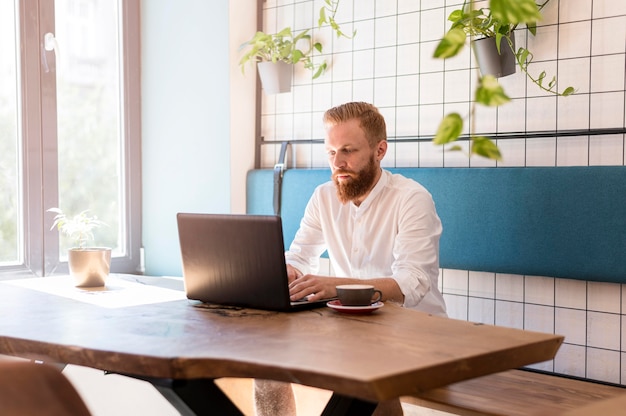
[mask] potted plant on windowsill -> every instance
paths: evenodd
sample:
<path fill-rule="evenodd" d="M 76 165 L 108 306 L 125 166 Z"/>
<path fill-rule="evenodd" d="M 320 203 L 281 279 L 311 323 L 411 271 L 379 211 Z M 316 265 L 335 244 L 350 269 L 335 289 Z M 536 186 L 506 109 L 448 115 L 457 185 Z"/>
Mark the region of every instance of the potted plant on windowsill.
<path fill-rule="evenodd" d="M 107 224 L 100 220 L 94 215 L 89 215 L 89 210 L 85 210 L 74 216 L 67 216 L 60 208 L 50 208 L 47 212 L 52 212 L 56 214 L 51 230 L 56 228 L 70 239 L 74 241 L 75 246 L 68 250 L 68 266 L 70 274 L 75 279 L 77 287 L 100 287 L 104 285 L 110 271 L 111 255 L 111 248 L 87 246 L 87 242 L 94 239 L 93 230 Z"/>
<path fill-rule="evenodd" d="M 529 66 L 533 59 L 533 55 L 527 48 L 519 47 L 516 51 L 514 31 L 519 24 L 525 24 L 531 34 L 536 35 L 536 22 L 542 18 L 541 11 L 549 0 L 539 4 L 532 0 L 489 0 L 489 8 L 475 8 L 475 0 L 465 0 L 461 9 L 454 10 L 447 19 L 453 23 L 435 49 L 434 57 L 443 59 L 455 56 L 462 50 L 468 41 L 475 53 L 481 70 L 469 119 L 474 115 L 476 103 L 488 106 L 498 106 L 511 101 L 495 78 L 514 73 L 517 65 L 534 84 L 542 90 L 555 95 L 566 96 L 573 94 L 575 89 L 569 86 L 558 92 L 556 75 L 546 83 L 547 75 L 543 70 L 537 77 L 529 72 Z M 440 125 L 433 140 L 436 144 L 443 145 L 456 141 L 463 131 L 463 118 L 457 113 L 452 113 L 445 116 Z M 501 154 L 497 146 L 491 139 L 483 136 L 476 136 L 472 130 L 470 136 L 471 143 L 470 154 L 476 154 L 492 159 L 501 160 Z M 485 66 L 485 57 L 479 53 L 488 48 L 496 53 L 496 64 L 489 69 Z M 512 59 L 507 68 L 501 68 L 500 64 Z M 453 146 L 449 150 L 460 150 L 460 146 Z"/>
<path fill-rule="evenodd" d="M 312 79 L 320 77 L 328 67 L 326 60 L 316 63 L 312 57 L 315 52 L 321 53 L 323 49 L 322 44 L 313 40 L 309 30 L 305 30 L 299 33 L 294 33 L 290 27 L 286 27 L 276 33 L 270 34 L 259 31 L 248 41 L 241 45 L 240 50 L 246 50 L 239 63 L 243 74 L 246 65 L 250 62 L 257 62 L 257 67 L 264 90 L 267 94 L 275 94 L 291 91 L 293 73 L 292 69 L 293 65 L 302 63 L 305 68 L 313 71 Z M 335 16 L 340 0 L 324 0 L 324 4 L 319 13 L 318 27 L 329 24 L 338 37 L 342 36 L 346 37 L 335 20 Z"/>

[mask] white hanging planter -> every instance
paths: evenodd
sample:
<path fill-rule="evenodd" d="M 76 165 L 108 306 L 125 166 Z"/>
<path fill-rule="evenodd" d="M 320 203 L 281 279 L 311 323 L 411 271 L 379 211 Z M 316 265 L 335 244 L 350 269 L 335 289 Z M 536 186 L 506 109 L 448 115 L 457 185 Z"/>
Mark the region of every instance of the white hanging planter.
<path fill-rule="evenodd" d="M 495 38 L 490 37 L 479 39 L 473 41 L 473 49 L 482 75 L 492 75 L 497 78 L 506 76 L 515 73 L 517 65 L 516 58 L 514 53 L 515 47 L 515 36 L 510 36 L 513 43 L 512 49 L 507 43 L 507 40 L 503 38 L 501 41 L 500 55 L 496 47 Z"/>
<path fill-rule="evenodd" d="M 293 71 L 293 66 L 285 62 L 279 61 L 275 63 L 271 62 L 259 62 L 257 65 L 258 72 L 260 77 L 263 88 L 266 94 L 273 94 L 290 92 L 291 90 Z"/>

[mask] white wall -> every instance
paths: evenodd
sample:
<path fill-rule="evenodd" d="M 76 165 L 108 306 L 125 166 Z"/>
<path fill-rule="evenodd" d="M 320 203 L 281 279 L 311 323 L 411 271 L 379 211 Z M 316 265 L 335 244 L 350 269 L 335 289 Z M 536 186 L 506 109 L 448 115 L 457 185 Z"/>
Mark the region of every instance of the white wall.
<path fill-rule="evenodd" d="M 230 108 L 229 71 L 229 2 L 225 0 L 150 0 L 142 2 L 142 115 L 143 245 L 145 249 L 146 273 L 157 275 L 181 275 L 176 213 L 181 211 L 223 213 L 231 210 L 231 146 L 229 126 Z"/>
<path fill-rule="evenodd" d="M 247 171 L 254 167 L 255 144 L 255 127 L 256 109 L 255 104 L 257 75 L 254 67 L 248 65 L 244 75 L 238 64 L 241 57 L 240 45 L 250 39 L 256 31 L 257 9 L 257 0 L 237 0 L 230 2 L 229 50 L 230 54 L 230 140 L 231 152 L 231 212 L 239 214 L 246 213 L 246 191 L 245 187 Z"/>

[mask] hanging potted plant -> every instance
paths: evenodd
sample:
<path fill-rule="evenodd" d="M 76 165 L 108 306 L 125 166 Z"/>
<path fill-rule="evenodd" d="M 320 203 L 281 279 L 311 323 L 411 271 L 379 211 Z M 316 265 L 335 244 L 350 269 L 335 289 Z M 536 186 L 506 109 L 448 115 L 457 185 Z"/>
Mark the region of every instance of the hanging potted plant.
<path fill-rule="evenodd" d="M 492 75 L 497 78 L 515 73 L 516 64 L 514 31 L 518 24 L 513 24 L 507 21 L 495 17 L 491 9 L 487 8 L 474 9 L 474 1 L 466 1 L 460 9 L 454 10 L 447 19 L 453 23 L 435 52 L 435 57 L 443 58 L 455 55 L 462 50 L 466 42 L 466 38 L 470 39 L 471 46 L 475 55 L 482 75 Z M 536 32 L 536 20 L 541 18 L 540 11 L 549 0 L 539 5 L 531 1 L 536 7 L 531 7 L 524 18 L 528 29 L 534 36 Z"/>
<path fill-rule="evenodd" d="M 480 74 L 470 116 L 474 113 L 476 103 L 488 106 L 499 106 L 511 100 L 495 78 L 513 74 L 517 66 L 538 87 L 546 92 L 566 97 L 576 91 L 569 85 L 560 92 L 556 89 L 557 81 L 555 76 L 546 83 L 547 75 L 544 70 L 537 76 L 531 74 L 528 68 L 533 59 L 533 55 L 527 48 L 520 47 L 516 50 L 514 31 L 519 24 L 524 24 L 532 35 L 536 35 L 536 22 L 542 18 L 541 10 L 550 0 L 539 4 L 532 0 L 489 0 L 489 8 L 475 9 L 473 0 L 465 0 L 461 9 L 454 10 L 447 19 L 453 23 L 435 49 L 434 57 L 443 59 L 455 56 L 462 50 L 468 40 L 479 62 Z M 463 131 L 463 119 L 457 112 L 445 116 L 439 126 L 434 139 L 435 144 L 443 145 L 456 141 Z M 476 136 L 472 130 L 470 134 L 471 146 L 470 153 L 501 161 L 500 151 L 492 140 L 483 136 Z M 453 146 L 449 150 L 460 150 L 460 146 Z"/>
<path fill-rule="evenodd" d="M 275 94 L 291 91 L 293 72 L 293 65 L 302 63 L 305 68 L 313 72 L 312 78 L 315 79 L 321 76 L 326 70 L 328 66 L 325 60 L 318 63 L 314 62 L 313 55 L 316 51 L 321 54 L 323 48 L 322 44 L 313 40 L 308 30 L 293 34 L 291 27 L 287 27 L 274 34 L 269 34 L 259 30 L 250 40 L 241 45 L 240 50 L 246 50 L 239 63 L 243 74 L 246 65 L 250 62 L 256 63 L 259 75 L 264 91 L 268 94 Z M 343 36 L 348 37 L 341 30 L 335 20 L 335 16 L 340 0 L 324 0 L 324 5 L 319 11 L 318 27 L 329 24 L 338 37 Z"/>
<path fill-rule="evenodd" d="M 87 246 L 87 242 L 94 239 L 93 229 L 107 225 L 95 216 L 89 215 L 89 210 L 85 210 L 72 217 L 68 216 L 59 208 L 50 208 L 47 212 L 52 212 L 56 214 L 51 230 L 56 228 L 74 242 L 74 246 L 68 250 L 68 264 L 70 275 L 73 276 L 78 287 L 99 287 L 104 286 L 106 279 L 110 272 L 111 254 L 111 248 Z"/>
<path fill-rule="evenodd" d="M 292 82 L 292 65 L 302 63 L 304 67 L 314 71 L 313 78 L 319 77 L 327 68 L 326 62 L 315 65 L 312 58 L 313 49 L 322 52 L 322 45 L 318 42 L 313 43 L 308 30 L 294 35 L 290 27 L 286 27 L 276 34 L 268 34 L 260 31 L 241 47 L 249 47 L 248 52 L 241 58 L 240 63 L 243 72 L 245 64 L 249 61 L 257 62 L 257 67 L 264 90 L 268 94 L 276 94 L 290 91 Z"/>

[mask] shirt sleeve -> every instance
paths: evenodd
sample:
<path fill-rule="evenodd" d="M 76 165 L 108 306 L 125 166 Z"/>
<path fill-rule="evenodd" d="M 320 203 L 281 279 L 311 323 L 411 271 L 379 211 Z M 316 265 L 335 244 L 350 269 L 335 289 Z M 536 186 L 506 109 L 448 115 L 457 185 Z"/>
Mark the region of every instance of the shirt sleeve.
<path fill-rule="evenodd" d="M 398 232 L 393 247 L 392 277 L 396 280 L 404 296 L 404 307 L 415 307 L 428 293 L 433 285 L 437 285 L 439 270 L 439 242 L 442 231 L 441 222 L 436 212 L 434 203 L 429 193 L 425 191 L 414 193 L 400 204 L 398 215 Z"/>

